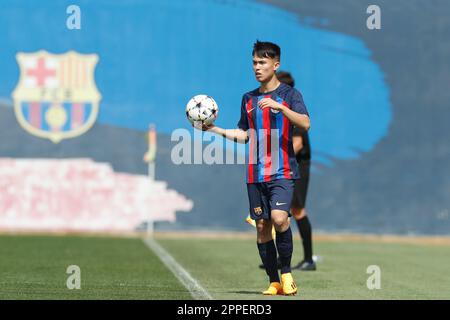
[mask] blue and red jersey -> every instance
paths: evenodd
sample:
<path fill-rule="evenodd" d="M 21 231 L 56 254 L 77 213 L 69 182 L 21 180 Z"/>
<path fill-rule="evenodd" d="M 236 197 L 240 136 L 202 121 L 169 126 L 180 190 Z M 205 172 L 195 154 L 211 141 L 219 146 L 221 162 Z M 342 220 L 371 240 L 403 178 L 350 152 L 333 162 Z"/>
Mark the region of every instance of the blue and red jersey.
<path fill-rule="evenodd" d="M 247 162 L 247 183 L 254 183 L 267 182 L 282 179 L 298 179 L 299 175 L 298 168 L 292 142 L 292 136 L 293 126 L 288 119 L 281 112 L 268 108 L 262 109 L 258 107 L 258 101 L 264 98 L 270 98 L 298 113 L 308 115 L 301 93 L 288 85 L 281 83 L 278 88 L 273 91 L 265 93 L 260 93 L 259 88 L 244 94 L 241 107 L 241 116 L 237 126 L 244 131 L 248 131 L 249 137 L 249 146 Z"/>

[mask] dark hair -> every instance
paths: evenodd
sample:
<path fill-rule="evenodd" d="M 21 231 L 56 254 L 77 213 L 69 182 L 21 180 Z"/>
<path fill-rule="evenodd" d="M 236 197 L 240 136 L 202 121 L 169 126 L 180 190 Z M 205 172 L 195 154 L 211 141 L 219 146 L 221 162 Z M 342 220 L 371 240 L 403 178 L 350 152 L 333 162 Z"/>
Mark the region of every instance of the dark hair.
<path fill-rule="evenodd" d="M 293 87 L 295 86 L 295 81 L 291 74 L 288 72 L 284 71 L 280 71 L 276 73 L 276 75 L 279 81 Z"/>
<path fill-rule="evenodd" d="M 273 43 L 269 42 L 262 42 L 258 40 L 254 43 L 253 47 L 252 56 L 256 55 L 257 57 L 262 58 L 270 58 L 280 60 L 281 52 L 281 50 L 279 46 Z"/>

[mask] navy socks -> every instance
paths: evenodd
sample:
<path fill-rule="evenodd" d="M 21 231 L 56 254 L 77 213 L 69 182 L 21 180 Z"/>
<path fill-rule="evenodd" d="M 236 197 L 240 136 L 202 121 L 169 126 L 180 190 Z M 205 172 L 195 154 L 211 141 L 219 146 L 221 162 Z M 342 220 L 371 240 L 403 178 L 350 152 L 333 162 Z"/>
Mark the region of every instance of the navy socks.
<path fill-rule="evenodd" d="M 269 276 L 270 282 L 280 282 L 280 280 L 277 268 L 277 252 L 274 241 L 272 240 L 265 243 L 257 243 L 258 249 L 262 262 L 265 267 L 267 275 Z"/>
<path fill-rule="evenodd" d="M 293 251 L 293 247 L 292 236 L 291 228 L 289 227 L 286 231 L 282 232 L 276 232 L 276 245 L 280 259 L 281 265 L 281 274 L 291 272 L 291 260 Z"/>
<path fill-rule="evenodd" d="M 302 242 L 304 251 L 304 260 L 308 262 L 313 262 L 312 255 L 313 255 L 312 250 L 312 234 L 310 220 L 309 222 L 308 216 L 304 216 L 299 220 L 297 220 L 297 224 Z"/>

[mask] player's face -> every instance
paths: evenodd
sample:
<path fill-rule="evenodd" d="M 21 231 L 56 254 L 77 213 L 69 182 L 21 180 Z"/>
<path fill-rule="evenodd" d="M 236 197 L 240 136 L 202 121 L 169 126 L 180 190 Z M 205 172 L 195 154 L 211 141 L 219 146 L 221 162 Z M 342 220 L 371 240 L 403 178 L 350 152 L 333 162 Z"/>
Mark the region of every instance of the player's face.
<path fill-rule="evenodd" d="M 255 55 L 253 57 L 253 69 L 257 81 L 263 83 L 268 81 L 273 77 L 280 65 L 279 61 L 271 58 L 265 58 L 267 57 L 262 58 Z"/>

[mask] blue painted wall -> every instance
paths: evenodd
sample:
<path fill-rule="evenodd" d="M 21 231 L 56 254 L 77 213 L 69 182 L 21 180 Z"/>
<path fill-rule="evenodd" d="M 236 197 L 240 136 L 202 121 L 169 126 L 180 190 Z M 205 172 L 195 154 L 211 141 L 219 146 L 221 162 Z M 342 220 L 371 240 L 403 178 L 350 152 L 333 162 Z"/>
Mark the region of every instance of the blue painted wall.
<path fill-rule="evenodd" d="M 247 198 L 243 181 L 245 172 L 243 166 L 174 166 L 170 160 L 171 143 L 169 134 L 176 128 L 190 128 L 184 114 L 184 106 L 191 96 L 201 93 L 212 95 L 220 105 L 218 125 L 231 128 L 236 125 L 242 93 L 257 86 L 251 71 L 251 45 L 257 39 L 274 41 L 282 46 L 282 68 L 292 72 L 309 108 L 312 120 L 311 137 L 315 170 L 312 176 L 307 206 L 314 228 L 327 231 L 416 234 L 450 234 L 450 125 L 450 97 L 449 20 L 446 14 L 450 8 L 448 1 L 438 0 L 425 6 L 418 0 L 377 1 L 382 10 L 382 30 L 371 31 L 366 28 L 366 10 L 371 0 L 255 0 L 125 1 L 77 1 L 82 13 L 82 30 L 66 29 L 66 9 L 73 1 L 48 1 L 1 0 L 0 16 L 0 156 L 27 157 L 91 157 L 99 161 L 110 161 L 116 170 L 145 174 L 146 170 L 142 157 L 146 147 L 144 131 L 150 121 L 156 123 L 159 133 L 157 177 L 195 201 L 192 213 L 180 214 L 175 225 L 159 225 L 160 228 L 249 230 L 243 220 L 247 211 Z M 13 115 L 10 96 L 17 83 L 19 71 L 15 58 L 17 52 L 34 52 L 43 49 L 55 53 L 73 50 L 83 53 L 97 53 L 100 59 L 96 72 L 96 83 L 103 97 L 98 123 L 84 136 L 55 144 L 31 136 L 19 127 Z"/>
<path fill-rule="evenodd" d="M 103 97 L 98 123 L 145 131 L 149 122 L 155 122 L 160 132 L 169 133 L 177 128 L 188 127 L 184 112 L 184 106 L 191 96 L 203 93 L 213 96 L 221 107 L 220 118 L 216 124 L 226 127 L 236 127 L 242 93 L 257 87 L 251 68 L 251 51 L 253 42 L 258 39 L 276 42 L 282 47 L 282 68 L 292 72 L 303 94 L 313 120 L 312 141 L 316 151 L 315 159 L 328 164 L 327 157 L 349 158 L 356 157 L 360 151 L 369 151 L 386 134 L 391 118 L 389 95 L 383 72 L 373 58 L 371 52 L 360 38 L 323 30 L 300 23 L 296 15 L 270 5 L 249 1 L 222 1 L 200 0 L 188 1 L 78 1 L 81 12 L 81 30 L 67 30 L 66 25 L 68 1 L 14 1 L 6 0 L 0 13 L 2 48 L 0 55 L 0 96 L 9 97 L 17 82 L 19 70 L 14 58 L 18 51 L 33 52 L 43 49 L 53 53 L 62 53 L 73 50 L 83 53 L 97 53 L 100 59 L 96 72 L 97 85 Z"/>

